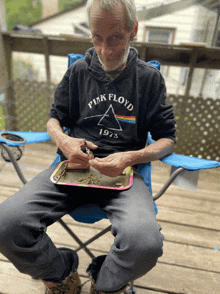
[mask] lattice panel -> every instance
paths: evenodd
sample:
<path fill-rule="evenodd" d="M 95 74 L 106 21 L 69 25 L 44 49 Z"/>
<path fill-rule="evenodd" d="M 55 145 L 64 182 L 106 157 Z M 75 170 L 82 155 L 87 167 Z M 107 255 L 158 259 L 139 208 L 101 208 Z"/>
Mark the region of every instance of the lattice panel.
<path fill-rule="evenodd" d="M 220 100 L 207 99 L 169 95 L 166 100 L 174 106 L 174 110 L 177 123 L 177 146 L 175 152 L 181 154 L 190 155 L 202 158 L 216 160 L 220 160 Z M 49 111 L 52 103 L 56 85 L 49 85 L 46 83 L 33 82 L 20 80 L 16 80 L 13 85 L 14 97 L 13 101 L 5 101 L 4 116 L 7 130 L 12 130 L 29 131 L 46 131 L 46 124 L 49 117 Z"/>
<path fill-rule="evenodd" d="M 171 94 L 168 98 L 168 102 L 174 106 L 174 110 L 177 122 L 177 130 L 176 134 L 178 143 L 175 152 L 181 154 L 190 155 L 201 158 L 216 160 L 220 160 L 220 100 L 206 99 L 190 97 L 187 98 L 182 96 L 176 97 Z"/>
<path fill-rule="evenodd" d="M 18 79 L 14 81 L 14 92 L 15 110 L 16 120 L 15 118 L 16 125 L 16 129 L 22 131 L 46 131 L 46 124 L 49 118 L 49 114 L 50 108 L 52 103 L 55 90 L 57 85 L 49 85 L 46 83 L 33 81 L 21 80 Z"/>

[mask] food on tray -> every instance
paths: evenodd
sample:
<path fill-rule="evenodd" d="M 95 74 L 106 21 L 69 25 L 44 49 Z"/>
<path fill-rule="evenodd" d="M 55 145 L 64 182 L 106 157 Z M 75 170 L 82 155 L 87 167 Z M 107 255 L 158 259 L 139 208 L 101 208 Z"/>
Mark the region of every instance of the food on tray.
<path fill-rule="evenodd" d="M 100 182 L 97 176 L 94 176 L 90 174 L 90 175 L 87 176 L 82 178 L 79 178 L 78 181 L 79 182 L 90 185 L 96 185 Z"/>

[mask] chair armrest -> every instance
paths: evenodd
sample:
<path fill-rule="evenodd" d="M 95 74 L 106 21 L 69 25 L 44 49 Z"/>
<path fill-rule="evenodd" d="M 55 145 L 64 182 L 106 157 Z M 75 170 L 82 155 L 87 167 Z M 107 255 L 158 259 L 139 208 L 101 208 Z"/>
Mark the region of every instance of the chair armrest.
<path fill-rule="evenodd" d="M 170 165 L 176 168 L 172 168 L 170 177 L 158 193 L 153 196 L 154 201 L 156 200 L 163 195 L 163 194 L 173 182 L 179 186 L 190 190 L 195 191 L 196 189 L 199 174 L 199 170 L 204 169 L 208 169 L 220 167 L 220 162 L 197 158 L 178 154 L 174 153 L 168 156 L 167 156 L 161 160 L 161 161 Z M 178 181 L 174 182 L 178 175 L 180 175 L 177 180 Z M 172 169 L 175 170 L 172 174 Z M 191 174 L 193 173 L 197 173 L 195 175 Z"/>
<path fill-rule="evenodd" d="M 6 133 L 11 133 L 22 136 L 23 137 L 27 140 L 25 143 L 17 142 L 10 142 L 6 140 L 3 139 L 5 138 L 0 137 L 0 142 L 6 143 L 9 146 L 16 146 L 29 144 L 34 143 L 49 141 L 51 140 L 47 132 L 25 132 L 13 131 L 9 131 Z M 0 132 L 0 136 L 1 135 L 2 132 Z"/>
<path fill-rule="evenodd" d="M 169 155 L 162 159 L 160 160 L 163 162 L 176 167 L 181 167 L 187 170 L 191 170 L 191 171 L 203 169 L 208 169 L 220 167 L 220 162 L 216 161 L 209 160 L 183 155 L 172 153 L 174 154 Z"/>
<path fill-rule="evenodd" d="M 220 163 L 219 161 L 215 161 L 203 159 L 198 158 L 174 153 L 172 154 L 167 156 L 160 160 L 163 162 L 168 164 L 172 166 L 179 167 L 177 168 L 182 167 L 187 170 L 194 170 L 207 169 L 220 167 Z M 155 142 L 152 138 L 151 134 L 149 132 L 148 135 L 148 143 L 149 145 Z"/>

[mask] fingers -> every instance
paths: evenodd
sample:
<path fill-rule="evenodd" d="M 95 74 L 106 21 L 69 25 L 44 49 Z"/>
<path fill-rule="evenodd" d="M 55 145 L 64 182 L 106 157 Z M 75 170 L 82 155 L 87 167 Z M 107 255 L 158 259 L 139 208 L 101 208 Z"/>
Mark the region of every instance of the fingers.
<path fill-rule="evenodd" d="M 94 168 L 100 172 L 102 174 L 110 177 L 114 177 L 118 176 L 121 172 L 121 168 L 114 164 L 112 160 L 109 161 L 105 158 L 96 158 L 94 159 L 89 161 L 89 164 Z"/>
<path fill-rule="evenodd" d="M 90 149 L 96 149 L 99 147 L 90 141 L 86 141 L 83 139 L 81 139 L 69 137 L 69 139 L 66 144 L 62 151 L 63 151 L 64 155 L 67 157 L 70 162 L 80 164 L 88 164 L 89 160 L 93 159 L 95 157 Z M 86 147 L 86 153 L 81 149 L 84 147 Z"/>
<path fill-rule="evenodd" d="M 93 150 L 98 148 L 98 146 L 90 141 L 86 141 L 87 145 L 88 148 Z"/>
<path fill-rule="evenodd" d="M 74 143 L 72 151 L 69 156 L 69 158 L 68 158 L 71 163 L 76 163 L 82 165 L 82 166 L 86 164 L 88 165 L 90 160 L 94 158 L 92 151 L 90 151 L 90 147 L 91 149 L 95 149 L 99 147 L 90 141 L 86 141 L 83 139 L 78 139 L 74 138 Z M 86 153 L 81 149 L 84 147 L 86 147 Z"/>

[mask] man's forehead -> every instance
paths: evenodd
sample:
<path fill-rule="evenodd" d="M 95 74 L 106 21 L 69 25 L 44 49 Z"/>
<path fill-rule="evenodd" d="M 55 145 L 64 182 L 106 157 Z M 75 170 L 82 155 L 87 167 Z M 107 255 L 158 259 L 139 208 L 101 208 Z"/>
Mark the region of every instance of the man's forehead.
<path fill-rule="evenodd" d="M 108 31 L 120 33 L 123 27 L 122 28 L 122 24 L 118 23 L 110 23 L 102 22 L 103 24 L 103 26 L 101 26 L 96 22 L 92 23 L 91 21 L 91 32 L 93 33 L 97 31 L 105 31 L 107 29 Z"/>
<path fill-rule="evenodd" d="M 100 30 L 104 29 L 113 30 L 119 30 L 119 31 L 126 28 L 125 14 L 123 10 L 124 9 L 112 11 L 100 9 L 94 10 L 96 9 L 92 10 L 91 9 L 90 18 L 90 27 L 92 32 L 95 30 Z"/>
<path fill-rule="evenodd" d="M 124 22 L 126 17 L 125 8 L 122 4 L 119 3 L 115 8 L 111 8 L 107 9 L 108 8 L 103 8 L 97 3 L 99 2 L 94 2 L 94 3 L 91 8 L 90 13 L 90 20 L 95 19 L 102 21 L 102 20 L 107 19 L 110 24 L 114 25 L 113 23 L 114 21 L 119 22 Z"/>

